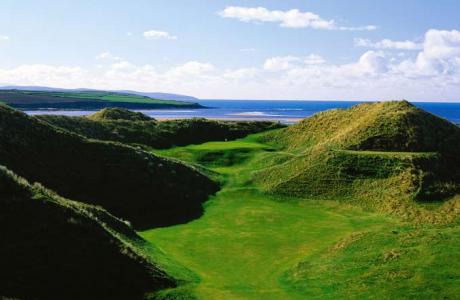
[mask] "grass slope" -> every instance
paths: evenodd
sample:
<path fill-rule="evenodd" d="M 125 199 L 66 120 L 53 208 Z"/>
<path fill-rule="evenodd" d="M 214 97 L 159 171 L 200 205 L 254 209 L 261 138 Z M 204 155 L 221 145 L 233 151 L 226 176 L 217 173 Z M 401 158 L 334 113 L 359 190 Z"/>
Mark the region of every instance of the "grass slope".
<path fill-rule="evenodd" d="M 459 265 L 460 228 L 414 228 L 406 226 L 401 226 L 393 230 L 383 229 L 353 235 L 321 253 L 317 253 L 300 263 L 285 275 L 286 285 L 291 292 L 297 294 L 304 299 L 405 299 L 458 299 L 460 283 Z"/>
<path fill-rule="evenodd" d="M 218 188 L 215 183 L 194 168 L 187 165 L 115 143 L 88 140 L 78 135 L 62 130 L 3 105 L 0 105 L 0 163 L 6 166 L 29 181 L 38 182 L 68 198 L 92 204 L 101 205 L 115 215 L 132 222 L 137 229 L 171 225 L 188 221 L 201 215 L 203 210 L 201 204 L 206 200 L 208 195 L 214 193 Z"/>
<path fill-rule="evenodd" d="M 270 129 L 285 127 L 281 124 L 269 122 L 242 122 L 234 123 L 220 122 L 197 118 L 159 122 L 145 115 L 124 109 L 116 108 L 108 108 L 87 117 L 72 117 L 52 115 L 39 115 L 34 117 L 50 124 L 75 133 L 91 138 L 103 140 L 116 141 L 124 143 L 144 145 L 158 149 L 169 148 L 173 146 L 182 146 L 192 144 L 198 144 L 209 141 L 218 140 L 231 140 L 243 137 L 249 134 L 261 132 Z"/>
<path fill-rule="evenodd" d="M 0 165 L 0 234 L 2 242 L 0 249 L 0 295 L 25 299 L 52 300 L 71 299 L 124 299 L 143 299 L 146 294 L 177 285 L 176 281 L 156 266 L 155 262 L 147 258 L 142 250 L 144 242 L 134 231 L 123 222 L 109 214 L 103 209 L 62 198 L 38 184 L 32 185 Z"/>

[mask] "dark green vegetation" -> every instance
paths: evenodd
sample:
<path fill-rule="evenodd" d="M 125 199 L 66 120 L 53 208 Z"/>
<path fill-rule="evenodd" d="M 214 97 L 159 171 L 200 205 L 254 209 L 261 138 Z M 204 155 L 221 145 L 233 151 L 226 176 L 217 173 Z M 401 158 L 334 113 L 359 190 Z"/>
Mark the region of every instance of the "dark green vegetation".
<path fill-rule="evenodd" d="M 188 102 L 169 100 L 154 99 L 149 97 L 125 93 L 98 91 L 77 91 L 73 92 L 55 91 L 31 91 L 9 90 L 0 90 L 0 101 L 18 109 L 26 110 L 41 109 L 101 109 L 107 107 L 118 107 L 143 109 L 174 108 L 204 108 L 195 102 Z"/>
<path fill-rule="evenodd" d="M 143 146 L 148 146 L 157 149 L 162 149 L 169 148 L 173 146 L 182 146 L 192 144 L 200 144 L 208 141 L 231 140 L 247 136 L 249 134 L 258 133 L 270 129 L 285 127 L 285 125 L 269 122 L 241 122 L 235 123 L 214 121 L 200 118 L 167 121 L 159 122 L 145 115 L 118 108 L 108 108 L 89 116 L 83 117 L 72 117 L 53 115 L 39 115 L 34 117 L 39 119 L 55 126 L 84 136 L 88 138 L 111 141 L 115 141 Z"/>
<path fill-rule="evenodd" d="M 153 292 L 152 299 L 211 300 L 390 299 L 457 299 L 460 291 L 460 235 L 458 224 L 460 219 L 459 174 L 459 127 L 404 102 L 389 102 L 359 105 L 346 110 L 334 110 L 316 115 L 290 127 L 261 133 L 232 141 L 220 141 L 167 149 L 152 149 L 153 154 L 116 143 L 86 140 L 75 124 L 130 124 L 151 123 L 152 128 L 160 124 L 153 120 L 137 120 L 143 116 L 124 111 L 107 111 L 89 118 L 31 118 L 2 105 L 0 132 L 0 162 L 31 181 L 48 180 L 59 193 L 70 192 L 69 198 L 99 204 L 115 215 L 132 221 L 143 241 L 113 216 L 104 229 L 110 232 L 116 223 L 117 241 L 131 241 L 133 253 L 145 259 L 136 267 L 149 268 L 149 261 L 155 262 L 154 273 L 166 275 L 161 284 L 151 278 L 152 289 L 140 284 L 139 290 Z M 204 204 L 204 214 L 195 220 L 187 212 L 201 207 L 202 199 L 217 190 L 215 182 L 221 182 L 221 189 Z M 66 207 L 85 207 L 90 212 L 94 207 L 61 199 L 59 203 Z M 136 210 L 148 195 L 156 200 Z M 67 121 L 78 135 L 62 129 Z M 4 296 L 28 299 L 21 294 L 10 293 Z M 41 187 L 24 184 L 30 190 L 39 191 Z M 61 171 L 64 162 L 70 163 L 70 170 Z M 38 195 L 32 199 L 54 202 Z M 21 192 L 8 192 L 20 200 Z M 14 212 L 6 212 L 9 219 L 16 217 Z M 23 235 L 12 243 L 28 240 Z M 44 168 L 46 175 L 31 169 Z M 104 217 L 95 221 L 107 218 L 104 209 L 98 209 Z M 45 153 L 58 160 L 56 165 Z M 165 208 L 158 217 L 157 207 Z M 46 139 L 53 141 L 52 146 L 42 141 Z M 9 173 L 14 182 L 22 181 Z M 46 230 L 57 230 L 47 223 Z M 108 205 L 121 204 L 118 210 Z M 86 194 L 76 193 L 75 187 Z"/>
<path fill-rule="evenodd" d="M 70 199 L 103 206 L 110 212 L 118 217 L 131 221 L 137 230 L 186 222 L 201 215 L 203 203 L 209 194 L 214 193 L 218 188 L 216 184 L 196 170 L 184 164 L 141 151 L 121 144 L 86 139 L 78 135 L 62 130 L 3 105 L 0 105 L 0 165 L 4 165 L 29 181 L 38 182 L 55 191 L 60 195 Z"/>
<path fill-rule="evenodd" d="M 79 300 L 84 299 L 143 299 L 144 295 L 162 289 L 176 286 L 176 282 L 145 256 L 140 250 L 144 242 L 132 229 L 123 222 L 109 214 L 104 209 L 64 199 L 38 184 L 33 185 L 0 166 L 0 234 L 1 238 L 0 257 L 0 295 L 23 299 Z"/>

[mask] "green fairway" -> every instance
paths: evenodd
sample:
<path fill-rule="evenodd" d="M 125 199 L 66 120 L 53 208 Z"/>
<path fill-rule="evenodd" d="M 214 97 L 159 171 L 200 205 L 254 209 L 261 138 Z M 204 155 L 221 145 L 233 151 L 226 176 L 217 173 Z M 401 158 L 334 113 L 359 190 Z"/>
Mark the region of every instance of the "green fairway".
<path fill-rule="evenodd" d="M 256 142 L 253 136 L 245 139 L 229 142 L 216 142 L 158 151 L 161 154 L 201 163 L 222 174 L 225 181 L 223 189 L 205 204 L 205 213 L 201 218 L 187 224 L 145 231 L 141 233 L 144 238 L 153 242 L 172 259 L 176 260 L 197 274 L 200 278 L 194 293 L 197 298 L 205 300 L 218 299 L 278 300 L 305 299 L 300 293 L 289 291 L 288 283 L 283 281 L 286 273 L 298 263 L 319 252 L 330 247 L 353 232 L 366 231 L 377 228 L 393 227 L 393 223 L 381 215 L 370 214 L 330 201 L 302 201 L 298 199 L 265 195 L 248 180 L 250 174 L 266 157 L 279 155 L 272 148 Z M 215 160 L 211 161 L 202 159 L 213 152 Z"/>

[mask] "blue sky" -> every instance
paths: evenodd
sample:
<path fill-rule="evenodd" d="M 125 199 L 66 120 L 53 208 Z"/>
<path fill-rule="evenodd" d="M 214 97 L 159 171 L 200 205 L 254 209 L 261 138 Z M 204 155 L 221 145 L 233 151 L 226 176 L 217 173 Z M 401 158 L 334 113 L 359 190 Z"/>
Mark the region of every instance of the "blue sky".
<path fill-rule="evenodd" d="M 405 0 L 395 1 L 207 1 L 192 0 L 174 1 L 41 1 L 3 0 L 0 9 L 0 84 L 41 85 L 72 88 L 130 89 L 188 94 L 202 98 L 249 99 L 284 99 L 369 100 L 408 99 L 414 101 L 460 101 L 460 23 L 460 1 Z"/>

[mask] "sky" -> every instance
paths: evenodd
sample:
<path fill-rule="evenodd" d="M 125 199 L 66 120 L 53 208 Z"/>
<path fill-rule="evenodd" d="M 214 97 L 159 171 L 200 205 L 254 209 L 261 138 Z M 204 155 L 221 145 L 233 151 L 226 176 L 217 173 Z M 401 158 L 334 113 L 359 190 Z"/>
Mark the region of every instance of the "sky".
<path fill-rule="evenodd" d="M 189 95 L 204 99 L 314 100 L 381 100 L 404 99 L 412 101 L 460 102 L 460 0 L 288 0 L 278 1 L 208 0 L 129 0 L 110 1 L 102 0 L 2 0 L 0 7 L 0 85 L 34 85 L 67 88 L 125 89 L 149 92 L 165 92 Z"/>

